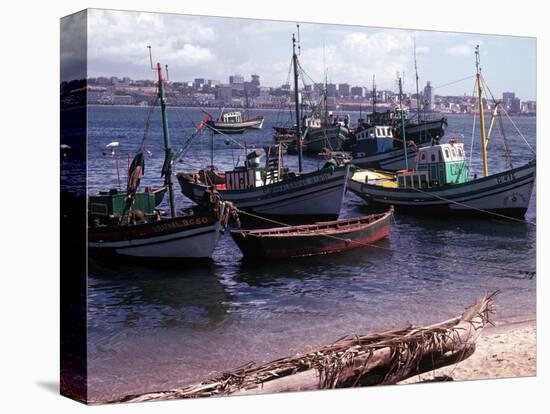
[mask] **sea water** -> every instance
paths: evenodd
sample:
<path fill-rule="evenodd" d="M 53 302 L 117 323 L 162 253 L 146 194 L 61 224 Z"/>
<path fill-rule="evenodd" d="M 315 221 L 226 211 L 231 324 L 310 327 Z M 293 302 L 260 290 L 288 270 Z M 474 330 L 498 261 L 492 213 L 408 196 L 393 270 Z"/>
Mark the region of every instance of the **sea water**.
<path fill-rule="evenodd" d="M 494 317 L 498 324 L 535 318 L 536 278 L 508 269 L 535 270 L 536 230 L 535 225 L 491 217 L 483 219 L 437 218 L 396 214 L 389 238 L 380 244 L 388 249 L 362 249 L 338 254 L 254 264 L 243 262 L 241 253 L 227 233 L 221 238 L 211 262 L 198 265 L 162 266 L 116 265 L 90 261 L 88 285 L 88 354 L 89 398 L 96 400 L 107 400 L 125 395 L 185 386 L 252 361 L 261 362 L 307 350 L 349 334 L 361 334 L 410 324 L 427 324 L 453 317 L 485 293 L 499 290 Z M 153 112 L 148 134 L 143 138 L 149 107 L 91 106 L 88 113 L 88 184 L 90 193 L 118 187 L 117 160 L 104 148 L 109 142 L 118 141 L 118 169 L 123 189 L 128 161 L 144 142 L 151 154 L 147 156 L 142 185 L 161 186 L 160 172 L 164 157 L 159 109 Z M 175 163 L 175 171 L 196 171 L 214 160 L 222 172 L 243 161 L 244 153 L 239 146 L 219 135 L 214 137 L 212 150 L 210 133 L 202 133 L 180 163 Z M 471 175 L 481 175 L 479 126 L 472 141 L 473 115 L 450 115 L 445 139 L 459 135 L 469 156 L 472 143 Z M 175 149 L 182 145 L 206 114 L 197 108 L 169 108 L 171 140 Z M 252 116 L 265 115 L 264 129 L 230 137 L 250 150 L 268 145 L 272 140 L 272 125 L 288 121 L 288 112 L 268 111 L 250 111 Z M 503 119 L 515 167 L 532 159 L 532 154 L 510 122 Z M 493 173 L 507 168 L 502 141 L 496 130 L 489 144 L 489 172 Z M 350 217 L 369 213 L 363 201 L 348 191 L 344 200 L 341 217 Z M 513 117 L 514 121 L 532 147 L 536 144 L 536 119 L 532 117 Z M 305 158 L 305 171 L 315 170 L 325 162 L 321 159 Z M 535 191 L 525 220 L 535 222 Z M 180 208 L 191 204 L 181 193 L 176 182 L 177 203 Z M 296 169 L 297 157 L 286 156 L 285 164 Z M 360 114 L 351 112 L 352 126 Z"/>

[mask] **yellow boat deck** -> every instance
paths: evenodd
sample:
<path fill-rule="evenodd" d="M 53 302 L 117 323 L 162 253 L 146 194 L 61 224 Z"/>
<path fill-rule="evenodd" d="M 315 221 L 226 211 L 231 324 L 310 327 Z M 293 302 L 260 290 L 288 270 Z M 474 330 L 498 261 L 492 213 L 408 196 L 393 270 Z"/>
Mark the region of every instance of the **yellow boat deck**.
<path fill-rule="evenodd" d="M 397 184 L 396 175 L 393 173 L 371 170 L 361 170 L 355 172 L 351 178 L 353 180 L 362 183 L 366 183 L 380 186 L 390 188 L 397 188 Z"/>

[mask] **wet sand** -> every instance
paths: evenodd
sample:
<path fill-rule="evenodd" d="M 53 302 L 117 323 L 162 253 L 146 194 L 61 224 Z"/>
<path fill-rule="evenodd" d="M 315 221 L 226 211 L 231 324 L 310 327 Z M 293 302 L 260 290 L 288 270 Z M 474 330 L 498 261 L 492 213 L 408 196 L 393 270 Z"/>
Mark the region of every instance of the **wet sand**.
<path fill-rule="evenodd" d="M 458 364 L 407 379 L 400 384 L 438 380 L 443 381 L 477 380 L 482 379 L 521 377 L 536 376 L 536 325 L 535 320 L 522 322 L 486 328 L 478 340 L 475 353 L 469 358 Z"/>

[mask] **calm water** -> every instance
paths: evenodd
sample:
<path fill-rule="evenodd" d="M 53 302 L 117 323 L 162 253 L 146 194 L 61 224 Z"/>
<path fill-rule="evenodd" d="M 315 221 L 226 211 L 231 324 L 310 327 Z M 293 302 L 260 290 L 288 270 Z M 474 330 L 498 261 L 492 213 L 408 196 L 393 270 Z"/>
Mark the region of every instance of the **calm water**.
<path fill-rule="evenodd" d="M 375 249 L 265 264 L 242 263 L 240 252 L 228 234 L 221 238 L 212 262 L 198 266 L 171 267 L 115 266 L 91 262 L 89 281 L 89 398 L 100 400 L 129 394 L 183 386 L 251 361 L 261 362 L 301 351 L 345 335 L 401 326 L 409 322 L 417 324 L 435 322 L 455 315 L 487 291 L 500 290 L 495 318 L 502 323 L 532 318 L 535 314 L 536 278 L 528 279 L 518 273 L 483 267 L 482 263 L 527 270 L 535 270 L 536 229 L 531 225 L 504 220 L 435 219 L 397 215 L 389 239 L 383 243 L 392 251 Z M 91 192 L 117 186 L 117 177 L 114 158 L 102 155 L 105 145 L 112 141 L 120 141 L 120 153 L 134 153 L 141 143 L 148 108 L 91 107 L 89 111 L 89 186 Z M 155 112 L 147 142 L 152 154 L 147 160 L 143 185 L 161 185 L 159 174 L 163 159 L 160 115 Z M 191 131 L 189 119 L 197 123 L 205 116 L 199 109 L 169 109 L 172 142 L 176 148 Z M 176 171 L 195 170 L 210 163 L 210 137 L 206 134 L 196 142 L 183 163 L 177 165 Z M 266 119 L 263 130 L 244 134 L 236 139 L 251 148 L 271 141 L 271 125 L 287 115 L 263 110 Z M 235 145 L 227 145 L 222 138 L 216 136 L 214 155 L 217 164 L 228 168 L 243 155 Z M 446 137 L 462 133 L 468 154 L 471 140 L 473 116 L 450 116 Z M 515 167 L 530 159 L 530 152 L 508 121 L 504 119 Z M 495 141 L 489 144 L 490 172 L 506 168 L 500 137 L 495 134 Z M 347 193 L 341 216 L 359 215 L 368 212 L 361 200 Z M 535 118 L 513 118 L 533 147 L 536 141 Z M 526 219 L 535 221 L 535 197 L 534 193 Z M 305 163 L 307 171 L 316 168 L 322 161 L 309 158 Z M 411 253 L 431 254 L 441 259 L 410 258 Z M 473 172 L 481 173 L 479 158 L 474 156 L 472 166 Z M 291 167 L 297 164 L 296 158 L 288 155 L 286 161 Z M 190 203 L 178 193 L 178 205 L 183 206 Z M 473 153 L 480 154 L 477 135 Z M 120 162 L 122 175 L 126 161 Z"/>

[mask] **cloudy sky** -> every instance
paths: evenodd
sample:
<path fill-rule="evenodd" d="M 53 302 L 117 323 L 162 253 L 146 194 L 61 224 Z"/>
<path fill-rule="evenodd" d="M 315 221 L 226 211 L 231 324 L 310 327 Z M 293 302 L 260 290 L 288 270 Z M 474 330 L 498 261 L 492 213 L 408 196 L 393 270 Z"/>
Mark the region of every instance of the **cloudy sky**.
<path fill-rule="evenodd" d="M 301 45 L 300 61 L 306 72 L 317 82 L 322 82 L 326 68 L 330 82 L 370 87 L 375 74 L 378 87 L 384 89 L 396 89 L 396 72 L 405 72 L 405 90 L 414 91 L 413 41 L 416 37 L 418 66 L 421 86 L 428 80 L 438 88 L 435 92 L 446 95 L 457 94 L 472 94 L 474 83 L 473 79 L 446 86 L 442 85 L 473 75 L 475 69 L 474 46 L 480 44 L 482 67 L 487 83 L 496 96 L 505 91 L 514 91 L 521 99 L 536 99 L 536 40 L 531 38 L 450 33 L 350 26 L 300 23 Z M 296 30 L 296 23 L 119 11 L 90 10 L 88 16 L 88 76 L 129 76 L 134 79 L 154 79 L 154 73 L 150 70 L 147 45 L 152 46 L 154 60 L 169 65 L 171 80 L 186 81 L 199 77 L 218 80 L 227 84 L 229 74 L 240 73 L 250 80 L 250 73 L 260 74 L 262 86 L 279 86 L 287 81 L 291 56 L 291 36 Z"/>

